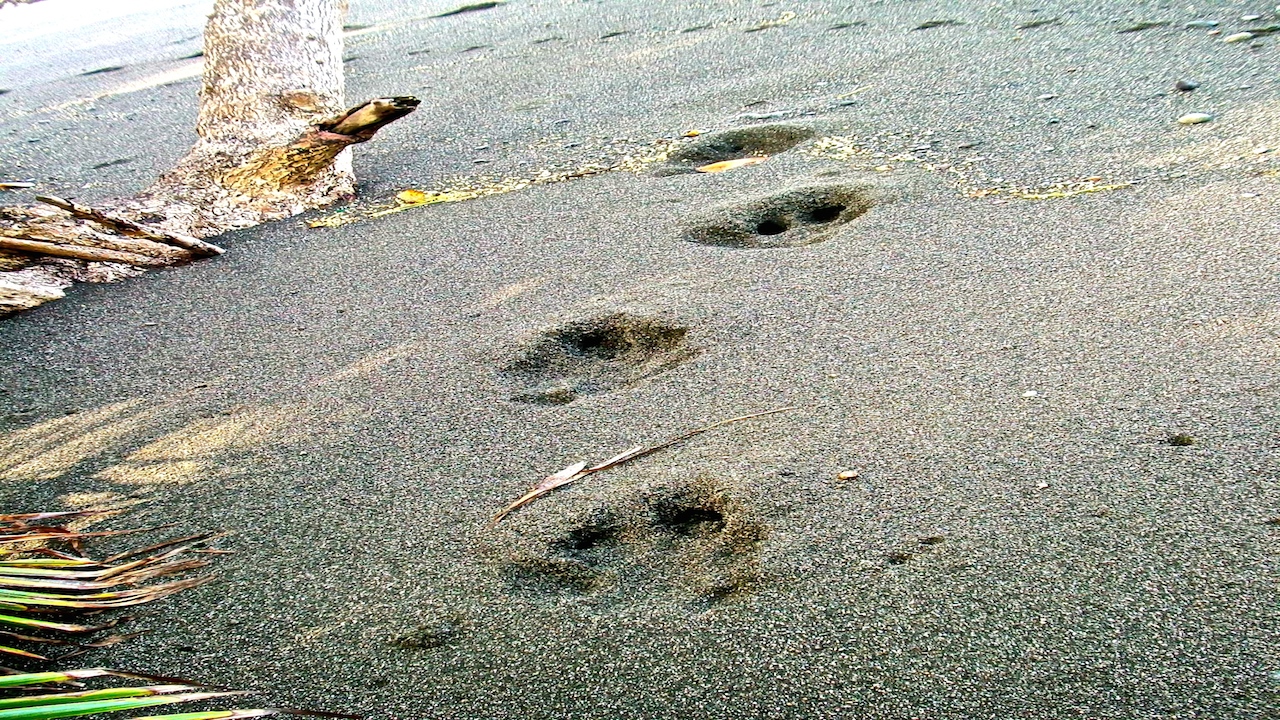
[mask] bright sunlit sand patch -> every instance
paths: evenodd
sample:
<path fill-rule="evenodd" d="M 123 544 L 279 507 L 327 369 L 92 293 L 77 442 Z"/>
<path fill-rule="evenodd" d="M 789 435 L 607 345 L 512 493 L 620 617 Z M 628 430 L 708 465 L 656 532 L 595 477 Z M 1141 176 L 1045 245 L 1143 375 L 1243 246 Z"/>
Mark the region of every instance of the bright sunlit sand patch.
<path fill-rule="evenodd" d="M 288 437 L 298 418 L 298 411 L 293 407 L 276 406 L 259 408 L 243 408 L 228 416 L 198 419 L 147 444 L 127 456 L 120 462 L 97 472 L 96 477 L 118 483 L 137 486 L 189 484 L 217 476 L 237 467 L 236 458 L 244 451 L 276 442 Z"/>
<path fill-rule="evenodd" d="M 80 463 L 116 449 L 131 436 L 145 429 L 158 415 L 159 409 L 149 407 L 142 399 L 133 399 L 51 420 L 0 437 L 0 481 L 35 481 L 51 479 L 67 472 Z"/>
<path fill-rule="evenodd" d="M 512 299 L 539 289 L 551 282 L 550 278 L 543 276 L 539 276 L 526 279 L 499 287 L 487 293 L 480 304 L 481 308 L 488 310 L 495 308 Z"/>
<path fill-rule="evenodd" d="M 425 343 L 420 341 L 399 344 L 387 349 L 372 353 L 329 375 L 322 377 L 313 384 L 319 386 L 334 383 L 339 383 L 368 376 L 394 362 L 411 356 L 419 352 L 425 347 Z"/>

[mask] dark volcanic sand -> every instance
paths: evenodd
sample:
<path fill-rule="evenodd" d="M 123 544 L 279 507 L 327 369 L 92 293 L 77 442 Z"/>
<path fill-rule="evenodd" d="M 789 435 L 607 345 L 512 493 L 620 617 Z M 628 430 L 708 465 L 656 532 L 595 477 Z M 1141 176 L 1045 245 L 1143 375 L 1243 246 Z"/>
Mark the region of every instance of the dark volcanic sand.
<path fill-rule="evenodd" d="M 401 189 L 578 166 L 687 132 L 778 122 L 805 128 L 698 136 L 662 172 L 613 173 L 317 230 L 292 221 L 220 238 L 227 256 L 113 285 L 75 287 L 69 298 L 0 323 L 0 508 L 27 510 L 144 497 L 126 522 L 177 521 L 185 528 L 228 530 L 217 582 L 150 607 L 135 623 L 149 634 L 80 660 L 269 691 L 268 700 L 392 718 L 1266 718 L 1280 713 L 1280 602 L 1276 553 L 1280 513 L 1280 77 L 1276 35 L 1226 45 L 1227 34 L 1280 21 L 1267 3 L 1220 2 L 1200 13 L 1148 3 L 512 2 L 432 20 L 462 3 L 353 2 L 348 96 L 417 93 L 423 108 L 357 151 L 365 201 L 385 200 Z M 182 151 L 195 109 L 195 80 L 48 109 L 169 68 L 192 49 L 178 42 L 169 61 L 124 57 L 66 71 L 0 97 L 0 168 L 49 192 L 92 198 L 132 191 Z M 784 404 L 798 410 L 724 428 L 552 494 L 486 532 L 486 518 L 545 474 L 735 415 Z M 963 189 L 1046 185 L 1094 176 L 1131 187 L 1051 200 L 964 197 Z M 676 171 L 764 146 L 769 161 L 717 175 Z M 848 136 L 866 155 L 815 158 L 815 137 Z M 1220 36 L 1182 26 L 1195 18 L 1220 19 Z M 1203 126 L 1175 122 L 1193 110 L 1218 116 Z"/>

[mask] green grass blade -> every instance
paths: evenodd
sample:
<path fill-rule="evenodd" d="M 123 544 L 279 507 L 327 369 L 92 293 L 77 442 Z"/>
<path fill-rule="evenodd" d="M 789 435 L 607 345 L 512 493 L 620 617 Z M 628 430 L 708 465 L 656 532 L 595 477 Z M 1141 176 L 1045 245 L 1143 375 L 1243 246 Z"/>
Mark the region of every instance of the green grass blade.
<path fill-rule="evenodd" d="M 41 655 L 6 646 L 0 645 L 0 654 L 2 654 L 38 660 L 46 661 L 50 658 Z"/>
<path fill-rule="evenodd" d="M 144 717 L 132 717 L 128 720 L 238 720 L 242 717 L 260 717 L 266 715 L 275 715 L 275 710 L 208 710 L 204 712 L 181 712 L 177 715 L 148 715 Z"/>
<path fill-rule="evenodd" d="M 16 627 L 44 629 L 76 634 L 93 632 L 111 627 L 115 625 L 114 621 L 98 626 L 90 626 L 33 619 L 24 617 L 0 614 L 0 625 L 16 626 Z"/>
<path fill-rule="evenodd" d="M 158 716 L 137 717 L 129 720 L 234 720 L 278 714 L 305 717 L 335 718 L 345 720 L 362 720 L 361 716 L 310 710 L 304 710 L 285 708 L 267 708 L 263 709 L 245 709 L 198 712 Z"/>
<path fill-rule="evenodd" d="M 204 692 L 134 698 L 77 702 L 28 708 L 13 708 L 0 711 L 0 720 L 50 720 L 94 714 L 127 711 L 160 705 L 203 700 L 234 695 L 246 694 L 238 692 Z"/>
<path fill-rule="evenodd" d="M 0 688 L 21 687 L 31 685 L 37 685 L 51 683 L 59 683 L 113 674 L 112 670 L 97 668 L 56 672 L 25 673 L 9 675 L 0 675 Z"/>
<path fill-rule="evenodd" d="M 181 580 L 129 590 L 78 595 L 67 595 L 14 590 L 0 588 L 0 606 L 22 605 L 20 606 L 89 609 L 103 609 L 125 607 L 150 602 L 211 581 L 213 576 L 208 575 L 199 577 Z"/>
<path fill-rule="evenodd" d="M 23 708 L 76 702 L 141 697 L 196 690 L 196 686 L 186 685 L 153 685 L 155 686 L 112 688 L 0 699 L 0 710 L 22 707 Z"/>

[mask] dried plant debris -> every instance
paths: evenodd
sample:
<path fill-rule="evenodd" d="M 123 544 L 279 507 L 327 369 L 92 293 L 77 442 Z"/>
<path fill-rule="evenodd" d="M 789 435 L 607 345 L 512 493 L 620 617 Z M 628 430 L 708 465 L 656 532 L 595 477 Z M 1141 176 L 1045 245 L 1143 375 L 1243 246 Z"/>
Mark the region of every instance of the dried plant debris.
<path fill-rule="evenodd" d="M 0 635 L 8 644 L 0 645 L 0 654 L 36 660 L 47 660 L 47 646 L 72 648 L 62 659 L 84 653 L 89 648 L 110 646 L 130 637 L 126 634 L 94 639 L 89 636 L 111 628 L 128 618 L 84 622 L 86 614 L 144 604 L 211 581 L 214 577 L 207 574 L 165 580 L 206 567 L 209 561 L 189 557 L 217 536 L 211 533 L 180 537 L 100 560 L 87 558 L 82 544 L 85 539 L 152 531 L 157 528 L 92 532 L 71 529 L 62 523 L 105 515 L 105 511 L 69 512 L 0 515 L 0 629 Z"/>
<path fill-rule="evenodd" d="M 911 29 L 914 30 L 924 30 L 942 27 L 959 26 L 966 24 L 962 21 L 954 19 L 935 19 L 923 22 Z"/>
<path fill-rule="evenodd" d="M 494 516 L 488 524 L 491 529 L 509 514 L 557 488 L 567 485 L 594 473 L 603 471 L 676 445 L 703 433 L 734 423 L 789 411 L 797 408 L 789 406 L 726 419 L 694 430 L 652 446 L 635 446 L 613 457 L 589 467 L 587 462 L 575 463 L 552 475 L 545 478 Z"/>
<path fill-rule="evenodd" d="M 1058 16 L 1051 18 L 1045 18 L 1033 20 L 1019 24 L 1016 28 L 1022 30 L 1051 26 L 1061 24 L 1061 20 Z"/>
<path fill-rule="evenodd" d="M 1138 22 L 1117 30 L 1117 34 L 1122 34 L 1140 32 L 1146 30 L 1170 26 L 1170 21 L 1145 21 Z"/>
<path fill-rule="evenodd" d="M 464 5 L 448 11 L 432 16 L 434 18 L 442 18 L 454 16 L 472 12 L 496 8 L 505 3 L 498 1 L 488 1 Z"/>
<path fill-rule="evenodd" d="M 89 558 L 81 544 L 85 539 L 150 531 L 158 528 L 89 532 L 76 527 L 117 513 L 112 510 L 0 514 L 0 629 L 0 653 L 19 663 L 48 663 L 47 648 L 72 648 L 55 659 L 64 660 L 135 637 L 138 633 L 90 637 L 130 619 L 126 617 L 86 620 L 88 616 L 108 610 L 148 603 L 213 580 L 213 575 L 188 575 L 208 565 L 206 560 L 190 558 L 220 535 L 208 533 L 178 537 L 97 560 Z M 100 668 L 0 674 L 0 720 L 44 720 L 137 711 L 148 707 L 212 700 L 250 693 L 208 689 L 202 684 L 182 679 Z M 230 720 L 279 714 L 342 718 L 356 716 L 286 708 L 262 708 L 207 711 L 139 717 L 133 720 Z M 81 680 L 141 680 L 151 684 L 88 689 Z M 60 692 L 57 685 L 72 685 L 74 690 Z"/>

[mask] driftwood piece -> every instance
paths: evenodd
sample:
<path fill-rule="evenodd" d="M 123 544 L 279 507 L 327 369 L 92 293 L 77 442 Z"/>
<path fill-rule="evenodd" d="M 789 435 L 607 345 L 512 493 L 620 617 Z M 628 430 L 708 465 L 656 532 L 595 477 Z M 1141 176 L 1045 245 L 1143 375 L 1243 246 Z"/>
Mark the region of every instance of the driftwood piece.
<path fill-rule="evenodd" d="M 320 124 L 321 128 L 331 132 L 356 138 L 356 142 L 363 142 L 369 140 L 383 127 L 413 112 L 421 102 L 417 98 L 410 96 L 399 96 L 374 99 L 349 109 L 342 116 Z"/>
<path fill-rule="evenodd" d="M 164 259 L 121 251 L 90 247 L 60 244 L 10 237 L 0 236 L 0 250 L 4 250 L 55 257 L 96 262 L 108 262 L 128 264 L 136 267 L 155 268 L 168 266 L 174 263 Z"/>
<path fill-rule="evenodd" d="M 174 246 L 184 249 L 195 255 L 207 257 L 221 254 L 225 251 L 217 246 L 184 234 L 167 232 L 116 216 L 54 196 L 36 196 L 36 200 L 64 210 L 77 218 L 91 221 L 127 237 L 140 238 Z"/>
<path fill-rule="evenodd" d="M 105 267 L 115 277 L 139 272 L 118 266 L 78 267 L 76 263 L 39 257 L 128 263 L 141 268 L 178 264 L 223 251 L 201 239 L 327 206 L 355 195 L 349 146 L 369 140 L 380 128 L 414 111 L 419 100 L 409 97 L 383 97 L 343 110 L 343 28 L 346 0 L 214 0 L 204 34 L 204 67 L 196 129 L 197 141 L 187 154 L 143 192 L 87 207 L 59 197 L 40 198 L 44 205 L 0 208 L 0 316 L 57 297 L 71 281 L 97 281 Z M 0 189 L 21 189 L 26 184 L 4 177 Z M 1 6 L 37 0 L 0 0 Z"/>
<path fill-rule="evenodd" d="M 384 126 L 413 112 L 421 102 L 415 97 L 402 96 L 375 99 L 354 107 L 339 116 L 319 122 L 287 146 L 266 149 L 254 154 L 245 162 L 221 175 L 220 184 L 225 188 L 251 195 L 287 191 L 291 188 L 312 185 L 321 175 L 330 171 L 338 154 L 351 145 L 368 141 Z"/>

